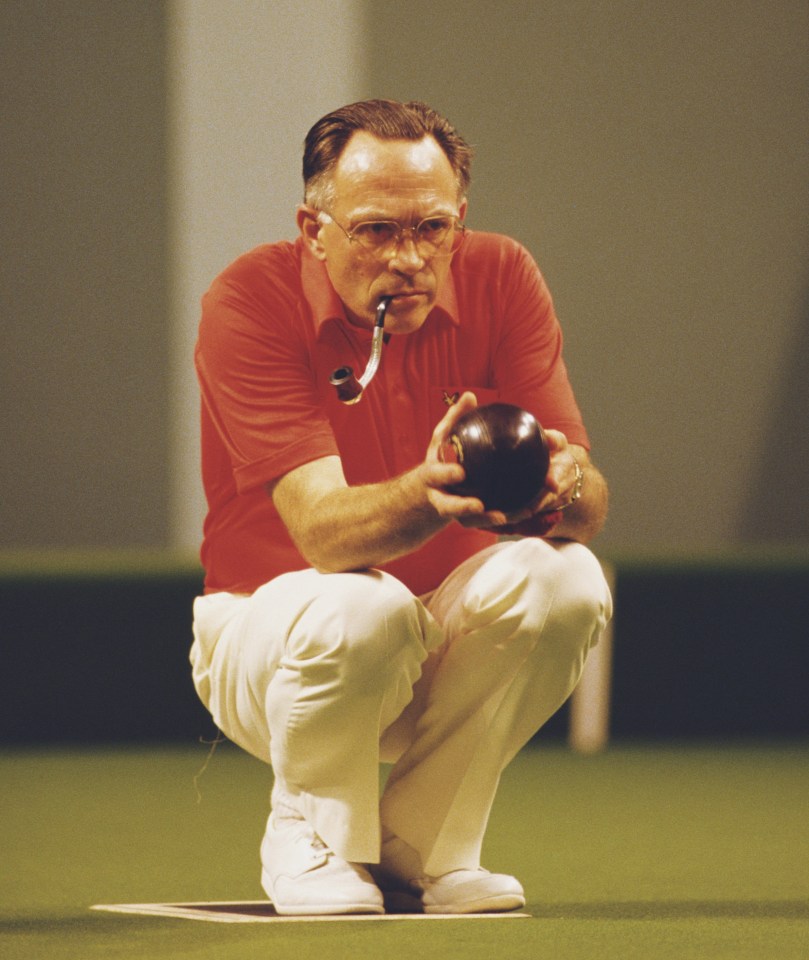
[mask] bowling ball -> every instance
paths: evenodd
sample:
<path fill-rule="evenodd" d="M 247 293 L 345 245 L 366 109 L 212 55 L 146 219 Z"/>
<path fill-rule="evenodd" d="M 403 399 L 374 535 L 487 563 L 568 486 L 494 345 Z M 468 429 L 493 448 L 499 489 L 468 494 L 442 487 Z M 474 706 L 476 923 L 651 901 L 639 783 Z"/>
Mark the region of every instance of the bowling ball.
<path fill-rule="evenodd" d="M 459 462 L 466 472 L 465 480 L 448 488 L 450 492 L 465 496 L 473 496 L 482 500 L 486 509 L 512 513 L 527 507 L 537 498 L 544 486 L 549 463 L 549 453 L 544 430 L 533 415 L 513 404 L 493 403 L 477 407 L 461 417 L 442 446 L 439 457 L 445 462 Z"/>

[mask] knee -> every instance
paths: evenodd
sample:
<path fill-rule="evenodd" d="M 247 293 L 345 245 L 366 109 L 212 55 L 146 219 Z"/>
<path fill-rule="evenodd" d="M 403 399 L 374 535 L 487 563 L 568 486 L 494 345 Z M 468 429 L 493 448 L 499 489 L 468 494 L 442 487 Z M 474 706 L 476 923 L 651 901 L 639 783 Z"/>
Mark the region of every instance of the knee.
<path fill-rule="evenodd" d="M 519 572 L 522 585 L 522 603 L 524 627 L 549 642 L 558 642 L 588 648 L 593 645 L 611 616 L 612 608 L 610 592 L 600 563 L 590 550 L 580 544 L 572 542 L 558 543 L 526 538 L 515 542 L 508 561 L 514 572 L 515 583 Z"/>
<path fill-rule="evenodd" d="M 416 597 L 394 577 L 378 571 L 324 575 L 321 590 L 295 625 L 289 636 L 286 654 L 311 671 L 324 671 L 346 688 L 366 689 L 384 682 L 391 674 L 419 668 L 430 645 L 431 626 L 428 615 Z"/>
<path fill-rule="evenodd" d="M 612 614 L 612 598 L 601 564 L 590 550 L 578 543 L 569 542 L 554 546 L 556 572 L 553 599 L 546 620 L 546 634 L 585 652 L 594 646 Z"/>

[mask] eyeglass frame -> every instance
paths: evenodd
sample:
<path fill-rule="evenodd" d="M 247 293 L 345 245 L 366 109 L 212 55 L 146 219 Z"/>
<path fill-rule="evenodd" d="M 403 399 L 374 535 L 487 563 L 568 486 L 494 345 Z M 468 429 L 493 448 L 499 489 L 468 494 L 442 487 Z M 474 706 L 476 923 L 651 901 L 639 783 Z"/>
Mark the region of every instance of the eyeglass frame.
<path fill-rule="evenodd" d="M 420 255 L 425 259 L 444 256 L 452 256 L 460 248 L 466 233 L 466 223 L 456 214 L 439 214 L 425 217 L 415 224 L 404 226 L 396 220 L 364 220 L 351 229 L 346 229 L 328 210 L 321 209 L 316 211 L 318 222 L 323 223 L 324 218 L 338 226 L 350 243 L 356 243 L 361 250 L 374 258 L 382 260 L 396 255 L 407 231 L 411 231 L 413 243 Z M 449 250 L 444 253 L 438 248 L 424 254 L 420 245 L 426 242 L 418 237 L 417 231 L 422 224 L 433 219 L 452 219 L 450 231 L 453 241 Z M 353 234 L 361 226 L 378 223 L 395 225 L 398 231 L 392 250 L 378 249 L 367 246 Z M 460 233 L 460 241 L 454 246 L 454 237 Z"/>

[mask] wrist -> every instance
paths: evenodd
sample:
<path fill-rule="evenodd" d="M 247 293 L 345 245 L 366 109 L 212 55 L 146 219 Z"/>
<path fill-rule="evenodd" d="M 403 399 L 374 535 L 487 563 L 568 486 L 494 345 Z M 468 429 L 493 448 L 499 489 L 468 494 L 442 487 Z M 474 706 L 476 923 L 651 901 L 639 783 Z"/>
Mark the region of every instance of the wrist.
<path fill-rule="evenodd" d="M 571 455 L 572 457 L 575 470 L 575 478 L 568 500 L 564 503 L 556 506 L 554 509 L 560 512 L 566 510 L 577 502 L 581 498 L 584 482 L 584 471 L 575 457 Z"/>

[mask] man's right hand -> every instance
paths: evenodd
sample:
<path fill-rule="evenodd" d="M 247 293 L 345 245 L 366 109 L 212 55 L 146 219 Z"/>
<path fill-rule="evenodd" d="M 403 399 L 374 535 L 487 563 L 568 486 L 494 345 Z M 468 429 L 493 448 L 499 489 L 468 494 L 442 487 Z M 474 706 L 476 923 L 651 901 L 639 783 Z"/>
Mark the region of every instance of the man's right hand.
<path fill-rule="evenodd" d="M 465 476 L 462 465 L 455 463 L 444 463 L 441 459 L 441 449 L 449 438 L 458 420 L 477 406 L 477 399 L 473 393 L 467 391 L 450 408 L 434 430 L 423 465 L 425 482 L 429 501 L 440 516 L 452 520 L 456 520 L 466 527 L 491 527 L 506 523 L 508 518 L 502 511 L 487 511 L 479 498 L 459 495 L 448 491 L 447 487 L 462 482 Z"/>

